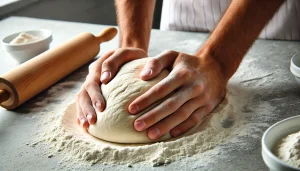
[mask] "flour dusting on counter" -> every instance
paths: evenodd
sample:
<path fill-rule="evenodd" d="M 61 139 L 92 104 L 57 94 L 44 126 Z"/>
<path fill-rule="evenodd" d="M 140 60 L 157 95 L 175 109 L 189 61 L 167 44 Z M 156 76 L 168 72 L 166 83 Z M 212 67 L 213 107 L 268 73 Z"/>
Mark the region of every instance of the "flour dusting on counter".
<path fill-rule="evenodd" d="M 207 127 L 203 130 L 187 136 L 171 141 L 142 145 L 124 145 L 109 143 L 97 143 L 83 139 L 67 131 L 62 125 L 62 115 L 69 104 L 76 98 L 76 94 L 84 81 L 84 72 L 76 76 L 80 80 L 75 80 L 75 75 L 73 80 L 60 83 L 54 86 L 47 91 L 47 97 L 36 102 L 37 108 L 33 110 L 42 109 L 47 103 L 47 109 L 43 112 L 44 114 L 41 119 L 40 131 L 37 135 L 36 140 L 31 143 L 33 146 L 44 145 L 50 147 L 49 152 L 44 155 L 54 157 L 58 154 L 64 156 L 65 163 L 79 162 L 91 164 L 119 164 L 131 166 L 136 163 L 143 162 L 156 166 L 168 164 L 174 161 L 183 159 L 193 156 L 197 161 L 197 165 L 207 165 L 220 157 L 220 153 L 226 156 L 226 145 L 233 145 L 238 148 L 247 148 L 247 144 L 242 139 L 247 138 L 259 139 L 262 133 L 269 125 L 264 123 L 271 118 L 275 109 L 267 102 L 248 106 L 251 97 L 250 90 L 256 88 L 263 88 L 271 83 L 276 73 L 265 73 L 258 69 L 253 69 L 250 67 L 243 67 L 235 75 L 228 86 L 227 99 L 228 97 L 228 104 L 220 104 L 218 107 L 207 121 Z M 259 117 L 252 118 L 251 112 L 260 113 Z M 254 62 L 245 60 L 243 65 L 248 65 Z M 57 100 L 63 97 L 64 100 Z M 242 82 L 240 78 L 244 78 Z"/>

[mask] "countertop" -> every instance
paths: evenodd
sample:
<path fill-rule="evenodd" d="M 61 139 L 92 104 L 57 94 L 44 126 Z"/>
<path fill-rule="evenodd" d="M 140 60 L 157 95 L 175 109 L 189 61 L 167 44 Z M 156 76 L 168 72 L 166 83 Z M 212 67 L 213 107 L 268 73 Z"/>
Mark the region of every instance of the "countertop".
<path fill-rule="evenodd" d="M 47 98 L 47 90 L 43 92 L 18 108 L 14 111 L 10 111 L 0 108 L 0 170 L 138 170 L 142 169 L 155 170 L 221 170 L 225 171 L 240 170 L 267 170 L 261 156 L 261 137 L 264 131 L 271 125 L 278 121 L 291 116 L 299 115 L 300 87 L 296 82 L 293 76 L 289 71 L 290 59 L 295 53 L 300 53 L 300 42 L 294 41 L 283 41 L 257 40 L 246 56 L 238 72 L 245 67 L 253 67 L 267 73 L 271 73 L 273 78 L 265 82 L 256 82 L 261 81 L 262 77 L 257 78 L 254 74 L 253 79 L 244 80 L 241 76 L 234 77 L 248 92 L 250 101 L 244 108 L 245 112 L 249 113 L 251 117 L 246 119 L 250 122 L 260 123 L 258 128 L 254 130 L 249 130 L 249 134 L 255 133 L 258 136 L 246 136 L 242 138 L 241 142 L 245 144 L 247 148 L 240 148 L 234 144 L 229 145 L 225 147 L 222 153 L 215 157 L 214 162 L 207 165 L 198 165 L 198 161 L 190 157 L 184 158 L 165 166 L 155 167 L 148 165 L 135 164 L 132 169 L 125 165 L 106 165 L 98 164 L 91 166 L 77 166 L 64 168 L 61 163 L 62 155 L 57 154 L 54 158 L 49 158 L 42 153 L 48 149 L 31 147 L 25 144 L 34 138 L 35 133 L 39 128 L 37 121 L 41 117 L 40 113 L 47 112 L 48 105 L 56 104 L 60 108 L 59 104 L 65 95 L 55 97 L 42 104 L 37 107 L 37 102 Z M 50 46 L 52 48 L 69 39 L 78 33 L 86 31 L 96 34 L 108 26 L 100 25 L 81 23 L 66 22 L 19 17 L 10 17 L 0 21 L 0 37 L 1 39 L 7 35 L 16 32 L 33 29 L 50 29 L 53 33 L 53 41 Z M 152 30 L 149 55 L 154 56 L 166 49 L 172 49 L 188 53 L 194 53 L 206 39 L 209 34 L 201 33 L 166 31 Z M 0 75 L 10 70 L 18 65 L 5 53 L 3 49 L 0 49 L 1 58 L 0 67 Z M 66 81 L 75 80 L 82 82 L 87 74 L 87 64 L 58 83 L 62 83 Z M 102 44 L 99 56 L 107 51 L 118 47 L 118 38 L 114 38 L 112 41 Z M 263 117 L 265 113 L 257 113 L 256 107 L 266 103 L 271 106 L 273 112 L 271 117 Z M 72 93 L 77 92 L 80 86 L 67 87 L 65 91 Z M 255 61 L 250 64 L 249 61 Z"/>

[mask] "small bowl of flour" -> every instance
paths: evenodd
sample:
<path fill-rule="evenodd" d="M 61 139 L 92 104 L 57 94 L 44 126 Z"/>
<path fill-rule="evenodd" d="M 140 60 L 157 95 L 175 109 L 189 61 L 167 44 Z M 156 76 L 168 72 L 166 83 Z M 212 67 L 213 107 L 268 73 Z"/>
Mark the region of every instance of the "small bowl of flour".
<path fill-rule="evenodd" d="M 300 170 L 300 116 L 293 116 L 295 117 L 288 118 L 279 122 L 278 122 L 267 129 L 262 138 L 262 155 L 263 159 L 268 167 L 269 167 L 271 171 L 295 171 Z"/>
<path fill-rule="evenodd" d="M 52 34 L 50 30 L 42 29 L 38 30 L 36 30 L 24 31 L 12 34 L 7 36 L 3 38 L 1 44 L 2 44 L 2 48 L 13 58 L 19 63 L 22 63 L 44 52 L 49 49 L 49 46 L 52 40 Z"/>

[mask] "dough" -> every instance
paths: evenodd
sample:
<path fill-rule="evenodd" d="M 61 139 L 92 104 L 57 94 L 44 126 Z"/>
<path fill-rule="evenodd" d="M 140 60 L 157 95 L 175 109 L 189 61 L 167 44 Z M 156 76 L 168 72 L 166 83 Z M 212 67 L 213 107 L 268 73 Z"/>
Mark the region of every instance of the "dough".
<path fill-rule="evenodd" d="M 102 112 L 97 111 L 97 121 L 95 125 L 90 125 L 88 132 L 92 135 L 103 140 L 120 143 L 143 143 L 156 142 L 147 137 L 147 131 L 140 132 L 136 131 L 133 126 L 134 120 L 159 104 L 161 101 L 157 102 L 143 111 L 136 115 L 129 114 L 128 109 L 129 104 L 137 97 L 145 92 L 168 75 L 169 71 L 164 69 L 159 75 L 152 79 L 148 81 L 144 81 L 139 78 L 140 73 L 149 58 L 144 58 L 136 60 L 132 61 L 122 66 L 116 76 L 107 84 L 102 84 L 101 87 L 102 93 L 106 101 L 106 109 Z M 155 141 L 160 141 L 169 139 L 171 137 L 168 133 L 166 135 Z"/>

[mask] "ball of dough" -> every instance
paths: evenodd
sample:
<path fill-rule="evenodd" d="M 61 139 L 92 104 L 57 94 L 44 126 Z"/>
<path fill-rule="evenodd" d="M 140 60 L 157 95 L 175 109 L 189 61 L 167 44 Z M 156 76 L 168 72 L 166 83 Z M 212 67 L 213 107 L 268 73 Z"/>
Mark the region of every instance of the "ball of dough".
<path fill-rule="evenodd" d="M 107 84 L 102 84 L 101 88 L 103 96 L 106 102 L 106 107 L 104 111 L 100 112 L 96 110 L 97 116 L 97 121 L 95 125 L 90 125 L 88 132 L 92 135 L 103 140 L 120 143 L 146 143 L 160 141 L 165 140 L 170 138 L 170 135 L 168 134 L 155 141 L 148 138 L 146 131 L 140 132 L 136 131 L 133 126 L 135 119 L 142 115 L 159 104 L 162 101 L 159 101 L 154 104 L 136 115 L 131 115 L 128 111 L 128 107 L 133 100 L 145 92 L 149 89 L 154 85 L 163 79 L 169 74 L 169 70 L 163 70 L 159 75 L 152 79 L 147 81 L 144 81 L 139 78 L 140 73 L 149 58 L 143 58 L 129 62 L 122 66 L 116 76 Z"/>

